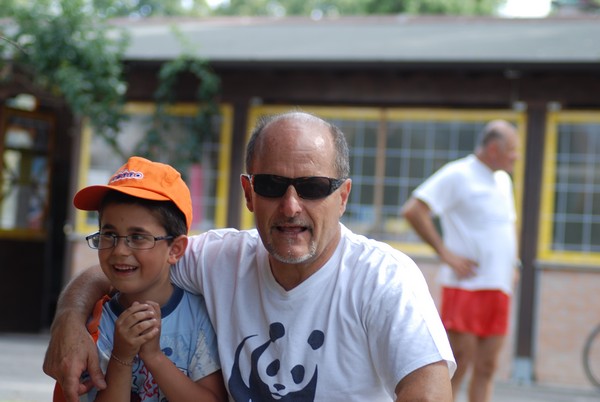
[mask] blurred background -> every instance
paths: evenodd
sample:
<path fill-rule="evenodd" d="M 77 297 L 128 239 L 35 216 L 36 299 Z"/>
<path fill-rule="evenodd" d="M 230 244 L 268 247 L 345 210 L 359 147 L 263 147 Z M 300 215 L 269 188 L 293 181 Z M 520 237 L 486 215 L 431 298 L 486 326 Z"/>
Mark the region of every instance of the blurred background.
<path fill-rule="evenodd" d="M 499 380 L 591 390 L 581 359 L 586 338 L 600 322 L 600 161 L 600 0 L 427 0 L 280 0 L 213 1 L 197 0 L 1 0 L 0 15 L 0 253 L 4 277 L 0 289 L 7 302 L 0 305 L 0 334 L 44 334 L 50 326 L 59 292 L 74 275 L 97 260 L 95 254 L 82 239 L 97 228 L 97 217 L 72 208 L 72 194 L 85 185 L 103 183 L 132 153 L 176 165 L 192 190 L 194 209 L 193 233 L 220 227 L 252 228 L 252 216 L 245 210 L 239 184 L 248 132 L 259 116 L 297 108 L 320 115 L 343 129 L 351 146 L 353 189 L 343 223 L 357 232 L 389 243 L 417 260 L 437 298 L 437 259 L 401 218 L 399 209 L 414 188 L 443 164 L 472 152 L 479 129 L 490 119 L 503 118 L 515 123 L 521 135 L 521 158 L 513 175 L 519 221 L 522 273 L 514 304 L 510 344 L 505 348 Z"/>

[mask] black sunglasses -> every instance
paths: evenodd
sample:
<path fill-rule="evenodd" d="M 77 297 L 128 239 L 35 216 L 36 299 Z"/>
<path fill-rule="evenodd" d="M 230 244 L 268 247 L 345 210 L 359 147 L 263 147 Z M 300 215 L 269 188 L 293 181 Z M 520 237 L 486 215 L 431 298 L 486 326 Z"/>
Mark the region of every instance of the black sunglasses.
<path fill-rule="evenodd" d="M 250 180 L 255 193 L 262 196 L 272 198 L 278 198 L 283 196 L 286 192 L 289 186 L 293 186 L 299 196 L 304 199 L 314 200 L 327 197 L 340 187 L 347 179 L 336 179 L 325 177 L 314 176 L 308 177 L 289 178 L 275 175 L 265 174 L 258 174 L 254 175 L 243 175 Z"/>

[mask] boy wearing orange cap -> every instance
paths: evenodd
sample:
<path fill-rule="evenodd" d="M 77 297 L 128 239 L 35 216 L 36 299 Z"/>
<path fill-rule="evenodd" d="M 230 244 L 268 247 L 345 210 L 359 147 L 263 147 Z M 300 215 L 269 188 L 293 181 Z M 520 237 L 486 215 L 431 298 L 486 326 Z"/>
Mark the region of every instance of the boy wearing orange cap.
<path fill-rule="evenodd" d="M 173 285 L 169 278 L 170 267 L 183 255 L 188 243 L 187 235 L 192 221 L 192 208 L 189 190 L 179 173 L 171 166 L 132 156 L 111 178 L 107 185 L 97 185 L 84 188 L 75 195 L 74 204 L 79 209 L 99 212 L 99 232 L 86 237 L 90 248 L 97 249 L 101 268 L 117 291 L 115 295 L 98 303 L 87 326 L 96 341 L 100 354 L 101 366 L 106 375 L 107 389 L 100 391 L 94 389 L 81 397 L 81 401 L 221 401 L 227 399 L 220 368 L 215 334 L 210 322 L 202 296 L 193 295 Z"/>

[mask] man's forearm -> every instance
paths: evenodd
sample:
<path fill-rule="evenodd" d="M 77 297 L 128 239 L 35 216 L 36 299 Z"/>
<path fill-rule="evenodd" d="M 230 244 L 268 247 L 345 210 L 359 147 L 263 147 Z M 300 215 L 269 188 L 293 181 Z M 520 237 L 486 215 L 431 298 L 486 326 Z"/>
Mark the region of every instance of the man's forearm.
<path fill-rule="evenodd" d="M 60 296 L 57 305 L 54 321 L 52 325 L 52 331 L 63 322 L 67 321 L 71 323 L 75 320 L 85 323 L 91 312 L 95 303 L 104 295 L 110 291 L 110 283 L 98 265 L 87 269 L 76 277 L 65 287 Z"/>
<path fill-rule="evenodd" d="M 99 366 L 97 351 L 94 343 L 85 326 L 87 319 L 92 311 L 95 302 L 110 290 L 109 282 L 102 272 L 99 266 L 88 269 L 71 281 L 63 291 L 59 299 L 55 316 L 51 329 L 51 336 L 44 360 L 43 368 L 44 372 L 58 381 L 62 388 L 66 402 L 77 402 L 80 395 L 88 391 L 93 386 L 103 390 L 106 386 L 103 374 Z M 80 383 L 81 375 L 84 371 L 88 371 L 91 381 Z"/>
<path fill-rule="evenodd" d="M 441 257 L 445 250 L 443 239 L 437 230 L 434 224 L 429 207 L 422 201 L 415 198 L 410 198 L 402 209 L 402 215 L 410 224 L 421 239 L 431 246 L 437 254 Z"/>

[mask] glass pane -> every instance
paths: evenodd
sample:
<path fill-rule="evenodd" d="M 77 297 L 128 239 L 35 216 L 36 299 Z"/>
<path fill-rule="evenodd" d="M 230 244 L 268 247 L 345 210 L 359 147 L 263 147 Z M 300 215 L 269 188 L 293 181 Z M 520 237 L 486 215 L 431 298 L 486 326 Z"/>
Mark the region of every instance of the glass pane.
<path fill-rule="evenodd" d="M 6 150 L 3 155 L 2 188 L 2 200 L 0 206 L 0 220 L 1 228 L 5 230 L 22 229 L 31 229 L 40 230 L 44 229 L 45 214 L 48 202 L 48 162 L 46 156 L 37 156 L 13 150 Z"/>
<path fill-rule="evenodd" d="M 592 252 L 600 252 L 600 217 L 595 219 L 595 224 L 591 227 L 589 251 Z"/>
<path fill-rule="evenodd" d="M 480 130 L 486 122 L 467 122 L 459 120 L 451 121 L 437 121 L 433 115 L 430 121 L 413 121 L 407 120 L 389 121 L 387 127 L 387 134 L 385 156 L 386 166 L 385 170 L 383 204 L 381 208 L 382 217 L 378 220 L 380 225 L 375 231 L 382 240 L 409 242 L 421 242 L 416 235 L 400 215 L 400 208 L 409 197 L 414 189 L 445 163 L 472 153 Z"/>
<path fill-rule="evenodd" d="M 472 153 L 479 133 L 487 121 L 463 121 L 458 118 L 452 121 L 436 121 L 433 113 L 430 120 L 390 120 L 386 122 L 385 133 L 385 145 L 379 143 L 381 138 L 378 134 L 379 121 L 341 120 L 333 121 L 346 135 L 350 148 L 351 170 L 353 186 L 346 212 L 342 219 L 345 224 L 354 230 L 382 240 L 413 242 L 421 242 L 400 216 L 400 208 L 409 197 L 414 189 L 445 163 Z M 377 176 L 380 168 L 382 169 L 382 178 Z M 378 151 L 384 153 L 383 162 Z"/>
<path fill-rule="evenodd" d="M 112 174 L 132 155 L 144 156 L 154 161 L 170 164 L 180 172 L 190 189 L 194 208 L 192 230 L 204 231 L 215 227 L 215 218 L 217 202 L 217 188 L 219 153 L 220 148 L 218 131 L 221 126 L 221 117 L 215 118 L 213 122 L 213 131 L 201 145 L 190 143 L 194 115 L 173 115 L 168 117 L 168 130 L 159 133 L 151 131 L 152 123 L 152 114 L 130 114 L 128 121 L 122 125 L 120 132 L 116 139 L 119 151 L 114 148 L 101 136 L 93 134 L 90 150 L 90 163 L 86 185 L 93 184 L 106 183 Z M 95 213 L 88 213 L 87 220 L 88 225 L 97 225 L 97 217 Z M 193 159 L 201 162 L 193 163 Z"/>
<path fill-rule="evenodd" d="M 2 168 L 2 173 L 0 177 L 0 230 L 32 230 L 40 232 L 45 231 L 47 224 L 47 214 L 49 194 L 50 168 L 49 163 L 50 141 L 52 122 L 46 116 L 39 114 L 7 111 L 3 125 L 3 152 L 1 156 Z"/>
<path fill-rule="evenodd" d="M 375 121 L 349 120 L 333 119 L 332 123 L 336 124 L 345 134 L 350 150 L 350 169 L 352 180 L 352 190 L 343 219 L 344 224 L 361 233 L 368 233 L 375 219 L 374 200 L 374 188 L 377 157 L 377 135 L 379 122 Z"/>
<path fill-rule="evenodd" d="M 600 198 L 600 162 L 597 157 L 600 151 L 600 123 L 587 123 L 583 124 L 571 123 L 563 123 L 558 126 L 558 137 L 556 155 L 557 164 L 556 169 L 554 223 L 552 249 L 586 252 L 598 251 L 598 238 L 600 231 L 600 208 L 597 203 Z"/>
<path fill-rule="evenodd" d="M 4 143 L 6 148 L 27 149 L 32 149 L 34 142 L 34 131 L 27 128 L 15 125 L 13 125 L 8 127 L 5 136 L 5 141 Z"/>

